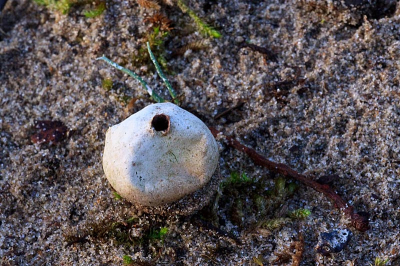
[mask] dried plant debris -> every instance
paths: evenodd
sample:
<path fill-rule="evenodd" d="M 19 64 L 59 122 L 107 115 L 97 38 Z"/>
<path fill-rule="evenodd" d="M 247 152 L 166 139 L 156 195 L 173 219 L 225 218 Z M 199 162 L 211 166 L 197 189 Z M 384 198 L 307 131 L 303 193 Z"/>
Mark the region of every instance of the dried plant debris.
<path fill-rule="evenodd" d="M 260 53 L 263 54 L 266 60 L 277 61 L 277 58 L 276 53 L 275 53 L 271 50 L 269 48 L 260 46 L 246 42 L 244 42 L 239 45 L 240 49 L 243 48 L 248 48 L 252 50 Z"/>
<path fill-rule="evenodd" d="M 302 233 L 299 233 L 298 241 L 294 241 L 291 246 L 293 250 L 295 250 L 292 255 L 292 266 L 298 266 L 300 265 L 302 261 L 302 257 L 305 249 L 305 244 L 304 237 Z"/>
<path fill-rule="evenodd" d="M 300 265 L 302 261 L 302 257 L 305 250 L 305 248 L 304 237 L 302 233 L 299 233 L 296 241 L 295 238 L 287 243 L 288 245 L 282 250 L 278 252 L 275 252 L 276 259 L 273 261 L 273 265 L 285 265 L 298 266 Z M 262 265 L 266 265 L 268 264 L 264 264 Z"/>
<path fill-rule="evenodd" d="M 171 31 L 173 28 L 171 26 L 172 21 L 167 17 L 164 15 L 160 13 L 156 13 L 151 16 L 147 17 L 144 21 L 144 22 L 153 24 L 152 25 L 152 27 L 160 27 L 158 28 L 162 31 Z"/>
<path fill-rule="evenodd" d="M 142 219 L 146 219 L 134 216 L 116 221 L 112 219 L 106 219 L 101 221 L 89 222 L 85 223 L 78 228 L 75 228 L 64 233 L 64 236 L 67 247 L 78 243 L 82 243 L 90 241 L 101 241 L 107 239 L 112 239 L 121 245 L 125 245 L 127 246 L 141 244 L 145 243 L 149 244 L 150 243 L 163 242 L 169 232 L 169 228 L 162 224 L 140 224 Z"/>
<path fill-rule="evenodd" d="M 185 54 L 186 52 L 190 50 L 193 51 L 198 51 L 206 49 L 209 45 L 207 41 L 205 40 L 201 40 L 199 41 L 195 41 L 187 43 L 189 44 L 184 45 L 181 47 L 172 52 L 171 56 L 173 57 L 177 56 L 181 56 Z"/>
<path fill-rule="evenodd" d="M 154 9 L 159 10 L 161 8 L 157 1 L 153 0 L 137 0 L 137 3 L 141 6 L 147 9 Z"/>
<path fill-rule="evenodd" d="M 218 110 L 216 116 L 215 114 L 214 119 L 219 119 L 226 116 L 234 111 L 234 110 L 239 109 L 244 106 L 245 102 L 243 101 L 239 101 L 237 104 L 229 108 L 222 108 Z M 235 121 L 234 119 L 233 121 Z M 238 121 L 240 121 L 239 119 Z"/>
<path fill-rule="evenodd" d="M 67 138 L 69 130 L 68 129 L 63 122 L 59 121 L 43 120 L 38 120 L 34 122 L 34 127 L 37 131 L 38 132 L 30 137 L 31 141 L 36 144 L 50 143 L 55 144 L 60 142 Z"/>
<path fill-rule="evenodd" d="M 227 232 L 207 221 L 203 219 L 198 215 L 194 215 L 190 218 L 192 223 L 200 228 L 202 228 L 207 231 L 211 234 L 213 234 L 221 238 L 224 238 L 228 240 L 232 240 L 232 243 L 239 245 L 241 245 L 242 241 L 236 236 L 230 232 Z"/>

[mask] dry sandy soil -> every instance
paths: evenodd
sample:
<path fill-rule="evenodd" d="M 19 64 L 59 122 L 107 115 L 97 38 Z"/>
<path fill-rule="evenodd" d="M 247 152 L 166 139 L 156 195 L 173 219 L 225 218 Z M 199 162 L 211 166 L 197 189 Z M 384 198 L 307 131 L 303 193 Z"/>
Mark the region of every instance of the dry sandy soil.
<path fill-rule="evenodd" d="M 131 265 L 365 265 L 374 264 L 375 258 L 388 259 L 387 265 L 400 265 L 400 201 L 399 196 L 400 176 L 400 8 L 395 1 L 346 1 L 210 0 L 188 1 L 189 8 L 222 33 L 222 38 L 208 38 L 198 33 L 192 19 L 174 4 L 161 3 L 160 11 L 170 19 L 173 28 L 165 38 L 164 47 L 169 80 L 181 96 L 181 106 L 199 116 L 205 123 L 233 136 L 273 161 L 284 163 L 313 179 L 323 176 L 335 176 L 329 180 L 338 193 L 359 211 L 369 213 L 370 229 L 365 232 L 356 231 L 325 196 L 299 183 L 296 191 L 282 198 L 271 192 L 280 177 L 256 165 L 244 154 L 221 143 L 220 174 L 225 181 L 233 173 L 245 174 L 254 181 L 225 185 L 204 209 L 192 216 L 156 216 L 142 213 L 129 203 L 117 197 L 104 176 L 101 161 L 106 129 L 152 102 L 137 81 L 95 59 L 103 54 L 143 76 L 151 86 L 168 99 L 165 87 L 149 62 L 137 65 L 137 55 L 152 27 L 145 19 L 156 12 L 139 6 L 136 1 L 107 0 L 107 10 L 96 18 L 86 18 L 83 13 L 91 4 L 73 7 L 67 16 L 27 0 L 9 0 L 0 18 L 0 265 L 122 265 L 132 259 Z M 352 239 L 342 251 L 325 257 L 315 251 L 319 234 L 346 227 L 353 232 Z M 62 121 L 68 129 L 68 135 L 64 140 L 41 144 L 32 142 L 30 137 L 36 133 L 35 120 Z M 300 208 L 311 210 L 311 215 L 304 219 L 289 219 L 287 213 Z M 278 218 L 287 220 L 273 229 L 259 223 Z M 138 100 L 127 107 L 120 95 Z M 110 91 L 103 81 L 111 79 L 113 83 Z M 222 110 L 240 105 L 220 117 Z M 158 231 L 167 228 L 163 237 Z M 258 50 L 249 43 L 264 48 Z"/>

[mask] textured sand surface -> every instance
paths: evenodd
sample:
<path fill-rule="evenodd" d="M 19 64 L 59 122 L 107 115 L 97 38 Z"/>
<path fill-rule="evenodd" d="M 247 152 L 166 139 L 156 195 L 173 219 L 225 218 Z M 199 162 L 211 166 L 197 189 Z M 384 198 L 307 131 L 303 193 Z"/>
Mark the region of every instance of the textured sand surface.
<path fill-rule="evenodd" d="M 163 217 L 139 213 L 128 202 L 117 200 L 103 173 L 101 161 L 106 129 L 152 102 L 136 81 L 95 59 L 103 54 L 142 75 L 155 90 L 168 97 L 163 83 L 153 72 L 133 65 L 131 60 L 142 44 L 149 25 L 144 22 L 145 17 L 153 12 L 138 6 L 137 1 L 109 1 L 104 15 L 89 19 L 83 15 L 84 6 L 73 8 L 69 15 L 63 15 L 27 0 L 10 0 L 0 16 L 0 265 L 123 265 L 123 255 L 128 255 L 138 262 L 163 265 L 256 265 L 254 261 L 263 261 L 264 265 L 293 265 L 292 254 L 298 252 L 292 247 L 304 237 L 304 251 L 300 265 L 369 265 L 377 257 L 390 259 L 388 265 L 400 265 L 400 89 L 400 6 L 386 9 L 391 1 L 378 1 L 373 5 L 363 1 L 345 1 L 348 5 L 335 1 L 227 1 L 188 1 L 189 6 L 224 35 L 219 39 L 207 39 L 198 33 L 191 18 L 177 7 L 163 4 L 161 9 L 172 21 L 173 30 L 165 43 L 166 51 L 171 54 L 190 42 L 205 40 L 206 48 L 168 57 L 169 80 L 182 97 L 181 106 L 199 116 L 205 123 L 233 136 L 272 160 L 287 164 L 300 172 L 315 176 L 338 175 L 331 185 L 358 210 L 370 213 L 371 229 L 363 234 L 348 226 L 341 214 L 324 196 L 302 185 L 281 207 L 290 211 L 300 208 L 311 209 L 311 215 L 303 221 L 294 221 L 274 230 L 250 228 L 245 224 L 256 224 L 257 213 L 248 212 L 238 222 L 231 210 L 238 196 L 244 205 L 252 203 L 252 194 L 240 195 L 226 193 L 207 208 L 215 210 L 214 226 L 223 231 L 213 230 L 189 217 Z M 115 236 L 89 236 L 71 244 L 66 237 L 102 221 L 115 221 L 120 231 L 128 228 L 131 239 L 140 238 L 151 228 L 168 227 L 168 233 L 163 241 L 147 241 L 133 245 L 121 244 Z M 258 180 L 265 179 L 266 189 L 273 186 L 273 176 L 266 170 L 254 165 L 245 155 L 221 144 L 221 177 L 226 178 L 236 170 Z M 30 140 L 35 120 L 60 120 L 74 133 L 65 140 L 55 145 L 35 144 Z M 319 234 L 338 228 L 349 228 L 354 233 L 350 243 L 343 251 L 331 257 L 323 257 L 314 251 Z M 139 99 L 128 112 L 118 98 L 121 92 Z M 242 45 L 247 42 L 270 49 L 269 56 Z M 242 102 L 243 106 L 218 119 L 214 118 L 221 110 L 235 106 Z M 102 87 L 102 80 L 113 79 L 113 89 L 109 92 Z M 125 223 L 131 217 L 135 217 L 133 226 Z M 357 8 L 350 8 L 350 2 L 359 3 Z M 225 236 L 224 231 L 236 237 Z M 268 217 L 278 216 L 269 212 Z"/>

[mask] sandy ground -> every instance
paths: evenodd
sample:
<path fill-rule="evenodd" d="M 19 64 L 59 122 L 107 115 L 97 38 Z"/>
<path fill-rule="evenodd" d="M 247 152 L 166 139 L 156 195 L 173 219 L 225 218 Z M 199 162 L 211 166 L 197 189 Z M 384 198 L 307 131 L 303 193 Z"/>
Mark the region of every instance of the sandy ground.
<path fill-rule="evenodd" d="M 255 207 L 252 187 L 234 188 L 223 192 L 198 217 L 163 217 L 138 213 L 130 203 L 116 198 L 103 173 L 101 161 L 106 129 L 152 102 L 136 81 L 95 59 L 103 54 L 142 75 L 153 87 L 167 98 L 166 89 L 149 65 L 137 66 L 132 62 L 150 27 L 144 20 L 152 12 L 138 6 L 135 1 L 109 1 L 104 15 L 88 19 L 83 14 L 85 6 L 74 7 L 66 16 L 28 1 L 9 1 L 0 16 L 0 265 L 124 265 L 123 256 L 129 256 L 139 265 L 298 265 L 294 255 L 304 249 L 300 265 L 370 265 L 376 258 L 389 259 L 388 265 L 400 265 L 400 201 L 399 197 L 400 151 L 400 93 L 399 89 L 400 49 L 400 7 L 387 8 L 392 1 L 310 1 L 222 1 L 200 0 L 187 3 L 193 10 L 222 33 L 221 39 L 209 39 L 198 33 L 191 18 L 175 6 L 161 5 L 161 10 L 172 22 L 173 29 L 165 41 L 170 82 L 182 96 L 181 106 L 199 116 L 206 123 L 230 135 L 272 160 L 287 164 L 298 171 L 315 177 L 338 175 L 331 185 L 358 210 L 370 213 L 371 230 L 361 233 L 350 227 L 339 210 L 321 194 L 303 186 L 278 206 L 263 214 L 264 218 L 286 217 L 279 209 L 290 211 L 306 207 L 312 214 L 304 220 L 294 220 L 274 230 L 260 229 L 256 225 L 262 211 Z M 266 185 L 264 191 L 273 187 L 276 176 L 253 164 L 245 155 L 221 144 L 221 176 L 227 179 L 232 172 L 244 173 Z M 31 140 L 35 120 L 60 120 L 71 130 L 68 138 L 55 144 L 34 144 Z M 347 227 L 354 235 L 342 252 L 325 257 L 315 251 L 320 233 Z M 199 50 L 188 50 L 181 56 L 175 52 L 189 43 L 202 41 L 207 45 Z M 139 99 L 129 111 L 118 97 L 122 94 Z M 165 226 L 169 230 L 162 240 L 145 237 Z M 242 45 L 247 42 L 266 48 L 271 52 L 269 56 Z M 220 118 L 214 117 L 225 109 L 240 104 L 245 104 Z M 101 86 L 104 79 L 112 79 L 113 87 L 109 92 Z M 102 233 L 95 230 L 95 226 L 107 228 Z M 269 197 L 262 190 L 259 197 Z"/>

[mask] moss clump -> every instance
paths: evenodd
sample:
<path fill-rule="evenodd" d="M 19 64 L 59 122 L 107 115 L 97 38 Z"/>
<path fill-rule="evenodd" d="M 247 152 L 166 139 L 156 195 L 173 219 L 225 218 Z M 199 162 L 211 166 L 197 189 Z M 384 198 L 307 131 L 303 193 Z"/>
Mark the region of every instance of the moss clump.
<path fill-rule="evenodd" d="M 129 230 L 132 226 L 138 222 L 138 218 L 132 217 L 127 220 L 120 222 L 114 222 L 109 220 L 105 220 L 98 222 L 90 222 L 82 229 L 77 232 L 73 233 L 69 233 L 64 236 L 68 246 L 74 244 L 88 241 L 88 237 L 93 237 L 91 238 L 98 239 L 113 238 L 120 244 L 132 245 L 136 242 L 130 237 Z"/>
<path fill-rule="evenodd" d="M 144 65 L 149 66 L 148 70 L 154 71 L 155 70 L 150 57 L 146 44 L 148 42 L 153 53 L 156 59 L 164 71 L 168 72 L 168 66 L 167 61 L 165 57 L 166 53 L 165 42 L 168 36 L 169 36 L 169 32 L 165 30 L 160 29 L 160 26 L 155 26 L 150 29 L 149 33 L 147 33 L 144 39 L 143 43 L 137 52 L 132 58 L 132 64 L 137 67 L 140 67 Z"/>
<path fill-rule="evenodd" d="M 116 200 L 121 200 L 122 198 L 123 197 L 116 192 L 113 192 L 113 195 Z"/>
<path fill-rule="evenodd" d="M 275 218 L 273 219 L 265 220 L 259 223 L 258 227 L 265 229 L 270 230 L 270 231 L 282 228 L 285 225 L 291 221 L 291 219 L 289 218 Z"/>
<path fill-rule="evenodd" d="M 85 0 L 34 0 L 37 4 L 45 6 L 49 9 L 57 11 L 63 14 L 67 14 L 69 13 L 71 8 L 80 6 L 85 5 L 94 5 L 94 9 L 87 11 L 84 12 L 84 15 L 89 18 L 98 16 L 102 14 L 106 9 L 106 4 L 105 0 L 97 0 L 93 1 Z"/>
<path fill-rule="evenodd" d="M 52 9 L 62 13 L 63 14 L 67 14 L 72 6 L 74 5 L 76 1 L 68 0 L 34 0 L 37 4 L 45 6 L 50 9 Z"/>
<path fill-rule="evenodd" d="M 162 227 L 159 229 L 150 229 L 146 237 L 151 241 L 160 240 L 162 243 L 164 239 L 168 232 L 168 228 L 166 227 Z"/>
<path fill-rule="evenodd" d="M 295 210 L 291 212 L 289 212 L 288 216 L 293 219 L 305 219 L 309 216 L 311 215 L 311 211 L 307 209 L 298 209 L 296 210 Z"/>
<path fill-rule="evenodd" d="M 217 199 L 216 208 L 207 211 L 216 212 L 217 209 L 226 210 L 227 214 L 233 224 L 238 226 L 239 230 L 259 227 L 272 230 L 280 228 L 287 223 L 299 219 L 304 219 L 310 215 L 310 211 L 305 209 L 301 209 L 290 212 L 285 211 L 284 206 L 287 206 L 287 201 L 295 192 L 297 188 L 297 184 L 293 182 L 288 182 L 284 177 L 275 177 L 274 184 L 270 189 L 266 190 L 268 186 L 267 179 L 263 177 L 258 179 L 249 177 L 246 173 L 242 172 L 232 171 L 230 175 L 220 186 L 222 193 Z M 206 209 L 202 212 L 203 217 L 208 217 L 212 219 L 214 224 L 218 224 L 219 218 L 211 214 L 205 213 Z"/>
<path fill-rule="evenodd" d="M 103 80 L 102 81 L 102 85 L 103 89 L 107 90 L 105 91 L 109 91 L 111 90 L 113 86 L 113 82 L 112 79 L 108 78 L 107 78 Z"/>
<path fill-rule="evenodd" d="M 274 230 L 282 228 L 285 225 L 289 223 L 295 221 L 293 220 L 303 219 L 307 218 L 311 213 L 312 212 L 306 209 L 299 209 L 286 214 L 290 217 L 280 217 L 266 220 L 262 221 L 259 223 L 259 227 L 265 229 L 270 230 Z"/>
<path fill-rule="evenodd" d="M 233 187 L 236 186 L 240 186 L 246 184 L 250 184 L 254 181 L 248 177 L 246 173 L 241 173 L 241 174 L 235 171 L 232 171 L 230 175 L 225 181 L 221 183 L 220 187 L 223 189 L 228 188 L 229 186 Z"/>
<path fill-rule="evenodd" d="M 67 246 L 77 243 L 87 242 L 88 239 L 99 240 L 108 239 L 113 238 L 118 244 L 127 246 L 138 245 L 148 245 L 151 243 L 163 242 L 167 235 L 169 230 L 167 227 L 147 224 L 140 227 L 140 218 L 133 216 L 121 221 L 116 222 L 111 220 L 105 220 L 98 222 L 89 222 L 80 230 L 76 232 L 71 232 L 64 235 Z M 132 235 L 132 230 L 136 230 L 140 231 L 136 235 Z"/>
<path fill-rule="evenodd" d="M 370 264 L 370 266 L 385 266 L 389 261 L 389 259 L 382 259 L 378 257 L 376 257 L 374 263 L 375 264 Z"/>
<path fill-rule="evenodd" d="M 114 84 L 112 80 L 113 79 L 107 78 L 103 80 L 102 81 L 102 88 L 106 91 L 111 93 L 122 105 L 126 106 L 132 99 L 132 97 L 127 94 L 127 89 L 120 83 L 118 83 Z"/>
<path fill-rule="evenodd" d="M 134 261 L 129 255 L 124 255 L 123 258 L 123 264 L 126 265 L 131 265 L 135 262 Z"/>
<path fill-rule="evenodd" d="M 104 1 L 99 1 L 97 4 L 95 1 L 96 7 L 95 5 L 94 9 L 89 10 L 85 11 L 84 12 L 85 17 L 90 18 L 94 18 L 99 16 L 104 13 L 104 12 L 106 9 L 106 2 Z"/>

